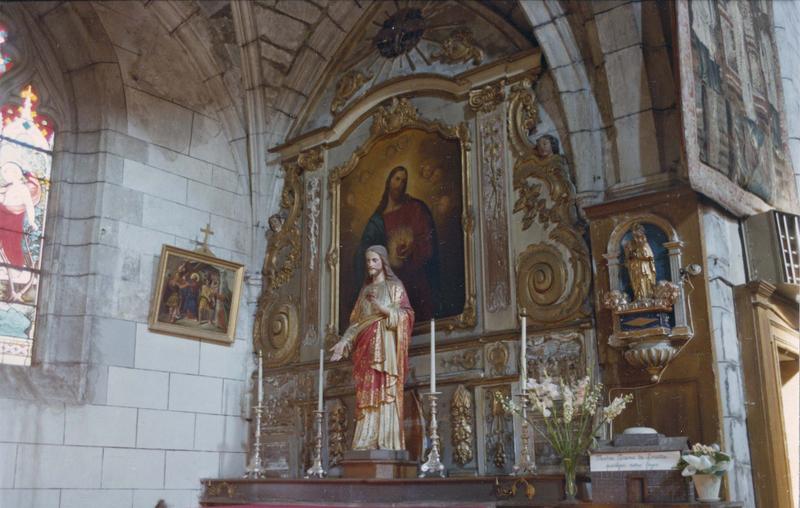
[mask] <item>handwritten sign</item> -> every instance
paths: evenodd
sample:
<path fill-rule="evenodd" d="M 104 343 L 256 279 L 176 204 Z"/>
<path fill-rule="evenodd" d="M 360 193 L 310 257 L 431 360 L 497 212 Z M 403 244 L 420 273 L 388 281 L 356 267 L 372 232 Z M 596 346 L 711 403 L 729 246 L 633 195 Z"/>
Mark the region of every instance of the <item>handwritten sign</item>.
<path fill-rule="evenodd" d="M 658 471 L 675 469 L 680 459 L 680 451 L 665 451 L 657 452 L 605 453 L 590 455 L 590 471 L 595 472 L 638 471 Z"/>

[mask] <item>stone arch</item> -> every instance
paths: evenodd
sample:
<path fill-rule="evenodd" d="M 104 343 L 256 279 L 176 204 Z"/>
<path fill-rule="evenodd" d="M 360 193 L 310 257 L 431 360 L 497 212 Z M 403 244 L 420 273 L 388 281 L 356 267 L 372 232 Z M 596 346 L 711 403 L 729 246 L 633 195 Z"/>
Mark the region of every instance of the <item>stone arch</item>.
<path fill-rule="evenodd" d="M 586 66 L 584 53 L 579 45 L 579 41 L 568 21 L 566 12 L 560 2 L 540 2 L 533 0 L 520 0 L 523 11 L 530 21 L 560 95 L 561 106 L 568 131 L 564 137 L 566 151 L 570 153 L 576 177 L 576 187 L 579 193 L 591 200 L 603 192 L 605 182 L 612 176 L 609 134 L 602 113 L 602 101 L 598 100 Z"/>
<path fill-rule="evenodd" d="M 634 223 L 648 223 L 658 227 L 668 236 L 670 242 L 680 242 L 677 232 L 674 227 L 669 221 L 658 215 L 651 213 L 643 213 L 631 217 L 616 226 L 610 235 L 606 251 L 606 256 L 619 256 L 619 246 L 623 237 L 628 231 Z"/>
<path fill-rule="evenodd" d="M 646 2 L 595 3 L 566 0 L 562 2 L 543 2 L 521 0 L 520 4 L 531 23 L 557 85 L 567 126 L 569 147 L 576 170 L 576 183 L 579 193 L 597 198 L 605 190 L 608 197 L 618 197 L 637 192 L 644 186 L 653 188 L 666 185 L 673 177 L 680 176 L 681 156 L 679 115 L 676 89 L 672 70 L 670 24 L 672 15 L 669 8 Z"/>

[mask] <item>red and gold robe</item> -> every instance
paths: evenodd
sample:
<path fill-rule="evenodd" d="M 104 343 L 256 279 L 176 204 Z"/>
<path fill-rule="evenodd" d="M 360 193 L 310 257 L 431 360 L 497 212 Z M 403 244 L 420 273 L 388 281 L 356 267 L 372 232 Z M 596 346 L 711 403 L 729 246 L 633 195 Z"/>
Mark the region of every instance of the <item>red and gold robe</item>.
<path fill-rule="evenodd" d="M 408 365 L 408 352 L 414 321 L 414 314 L 403 286 L 399 281 L 381 281 L 363 286 L 351 315 L 349 328 L 345 332 L 343 338 L 347 340 L 352 351 L 353 369 L 356 397 L 356 426 L 352 449 L 378 449 L 405 450 L 403 431 L 403 387 Z M 389 316 L 383 316 L 368 298 L 372 293 L 376 301 L 389 309 Z"/>

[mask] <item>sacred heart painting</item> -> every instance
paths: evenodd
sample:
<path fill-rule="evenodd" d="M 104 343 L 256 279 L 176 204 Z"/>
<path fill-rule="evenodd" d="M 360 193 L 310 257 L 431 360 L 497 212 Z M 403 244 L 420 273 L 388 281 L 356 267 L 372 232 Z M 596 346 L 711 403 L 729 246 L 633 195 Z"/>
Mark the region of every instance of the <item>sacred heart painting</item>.
<path fill-rule="evenodd" d="M 372 245 L 384 245 L 387 249 L 392 270 L 403 282 L 415 313 L 415 331 L 427 329 L 429 319 L 457 319 L 464 313 L 468 295 L 465 250 L 465 223 L 464 216 L 467 172 L 464 142 L 455 132 L 450 137 L 440 124 L 429 126 L 422 125 L 371 139 L 339 174 L 339 315 L 338 326 L 340 333 L 347 327 L 351 310 L 365 279 L 365 250 Z"/>
<path fill-rule="evenodd" d="M 244 267 L 239 264 L 223 260 L 204 254 L 164 245 L 162 250 L 155 293 L 151 308 L 149 324 L 150 330 L 173 335 L 232 343 L 235 339 L 235 329 L 244 272 Z"/>

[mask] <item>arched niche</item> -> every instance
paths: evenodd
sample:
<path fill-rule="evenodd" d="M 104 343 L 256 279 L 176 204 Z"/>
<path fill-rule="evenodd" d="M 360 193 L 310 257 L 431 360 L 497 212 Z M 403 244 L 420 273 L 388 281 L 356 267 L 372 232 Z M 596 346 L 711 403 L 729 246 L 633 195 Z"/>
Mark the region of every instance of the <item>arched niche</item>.
<path fill-rule="evenodd" d="M 617 291 L 628 293 L 622 283 L 626 280 L 622 271 L 624 262 L 623 249 L 624 241 L 636 224 L 641 224 L 646 228 L 651 227 L 653 231 L 661 232 L 662 237 L 657 246 L 666 256 L 667 263 L 663 271 L 658 271 L 657 280 L 666 280 L 676 285 L 680 292 L 673 309 L 674 313 L 673 335 L 692 337 L 691 324 L 687 316 L 687 304 L 683 279 L 683 255 L 684 243 L 680 238 L 674 226 L 667 220 L 657 214 L 649 213 L 643 213 L 627 217 L 614 228 L 609 238 L 604 256 L 608 265 L 609 287 L 610 291 Z M 648 234 L 648 242 L 655 243 L 650 240 Z"/>

